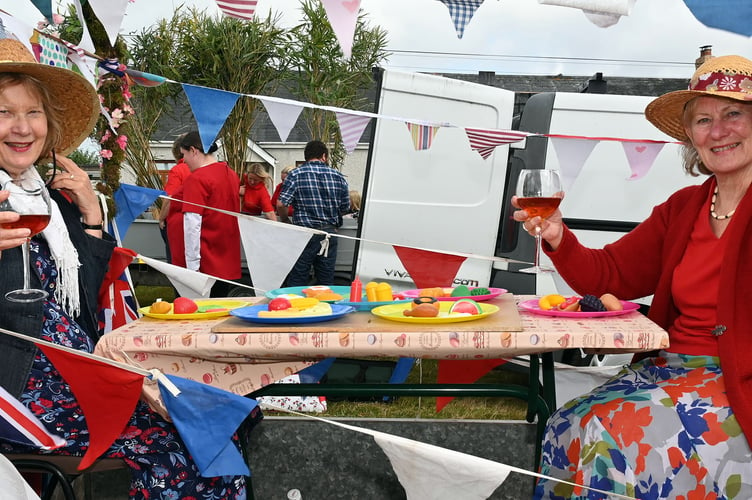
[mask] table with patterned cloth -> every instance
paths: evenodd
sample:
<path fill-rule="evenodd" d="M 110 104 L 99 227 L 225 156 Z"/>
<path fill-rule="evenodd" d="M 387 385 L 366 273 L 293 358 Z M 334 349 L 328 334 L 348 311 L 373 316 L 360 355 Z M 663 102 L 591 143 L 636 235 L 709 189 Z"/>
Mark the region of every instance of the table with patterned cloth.
<path fill-rule="evenodd" d="M 364 358 L 382 357 L 386 358 L 405 357 L 446 360 L 495 359 L 550 352 L 567 348 L 597 349 L 610 352 L 650 351 L 668 346 L 668 333 L 638 312 L 602 318 L 566 318 L 537 315 L 518 308 L 519 303 L 532 297 L 505 294 L 487 303 L 499 306 L 500 312 L 478 320 L 456 323 L 421 324 L 390 321 L 366 312 L 356 312 L 331 321 L 301 324 L 269 324 L 251 323 L 234 317 L 203 320 L 161 320 L 145 317 L 108 333 L 97 344 L 95 354 L 146 369 L 158 369 L 166 373 L 200 381 L 245 396 L 288 375 L 295 373 L 318 360 L 331 357 Z M 156 382 L 146 380 L 144 388 L 144 398 L 158 410 L 162 407 Z"/>

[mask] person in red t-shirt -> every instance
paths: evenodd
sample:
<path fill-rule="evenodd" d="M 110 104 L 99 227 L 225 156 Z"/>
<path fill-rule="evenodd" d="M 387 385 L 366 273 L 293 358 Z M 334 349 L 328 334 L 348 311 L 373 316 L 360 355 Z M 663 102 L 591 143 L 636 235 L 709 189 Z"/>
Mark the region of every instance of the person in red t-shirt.
<path fill-rule="evenodd" d="M 297 165 L 289 165 L 282 170 L 280 174 L 281 178 L 281 182 L 277 184 L 271 199 L 272 206 L 276 209 L 278 200 L 284 181 L 291 170 L 292 171 Z M 291 205 L 287 207 L 288 218 L 292 217 L 294 211 Z"/>
<path fill-rule="evenodd" d="M 185 268 L 182 220 L 182 204 L 178 202 L 171 203 L 171 200 L 164 200 L 159 215 L 159 226 L 166 246 L 166 261 Z M 184 135 L 180 135 L 173 143 L 172 153 L 177 163 L 170 170 L 164 188 L 168 196 L 178 199 L 182 198 L 182 187 L 184 180 L 191 174 L 190 169 L 183 159 L 180 150 L 180 141 Z"/>
<path fill-rule="evenodd" d="M 235 280 L 241 277 L 240 233 L 236 217 L 212 209 L 218 209 L 230 212 L 237 212 L 240 183 L 237 174 L 224 162 L 218 162 L 213 154 L 219 148 L 213 143 L 205 154 L 199 133 L 195 131 L 187 134 L 181 141 L 180 147 L 185 163 L 191 168 L 191 174 L 183 183 L 183 218 L 186 268 L 227 280 Z M 210 297 L 226 297 L 231 286 L 225 281 L 217 281 L 211 290 Z"/>
<path fill-rule="evenodd" d="M 271 185 L 271 177 L 261 163 L 254 163 L 249 166 L 248 172 L 243 175 L 243 180 L 239 190 L 241 201 L 241 211 L 246 214 L 258 216 L 263 214 L 267 218 L 274 221 L 278 220 L 270 198 L 268 189 Z"/>

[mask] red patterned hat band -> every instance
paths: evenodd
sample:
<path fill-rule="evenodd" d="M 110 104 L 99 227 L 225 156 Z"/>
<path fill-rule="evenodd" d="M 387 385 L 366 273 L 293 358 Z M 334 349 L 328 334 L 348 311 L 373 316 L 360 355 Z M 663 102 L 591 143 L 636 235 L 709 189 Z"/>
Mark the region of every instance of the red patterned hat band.
<path fill-rule="evenodd" d="M 712 72 L 701 75 L 696 81 L 690 81 L 689 90 L 713 92 L 723 91 L 726 92 L 733 92 L 752 93 L 752 76 L 740 74 L 730 74 L 722 72 Z"/>

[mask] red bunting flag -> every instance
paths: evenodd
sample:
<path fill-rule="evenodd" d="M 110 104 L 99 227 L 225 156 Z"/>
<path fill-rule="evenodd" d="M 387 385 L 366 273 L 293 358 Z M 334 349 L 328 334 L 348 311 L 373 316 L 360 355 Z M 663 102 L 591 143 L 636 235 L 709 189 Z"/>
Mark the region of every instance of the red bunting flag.
<path fill-rule="evenodd" d="M 86 353 L 77 353 L 58 347 L 54 347 L 45 342 L 35 342 L 67 382 L 76 398 L 85 416 L 90 436 L 90 446 L 77 468 L 82 471 L 92 465 L 112 444 L 121 434 L 132 415 L 141 393 L 144 375 L 115 366 L 96 359 Z"/>
<path fill-rule="evenodd" d="M 447 287 L 451 285 L 459 269 L 466 257 L 394 245 L 394 250 L 415 284 L 417 288 L 442 287 Z"/>
<path fill-rule="evenodd" d="M 475 359 L 473 360 L 440 360 L 438 364 L 437 383 L 474 383 L 484 375 L 494 368 L 507 362 L 503 359 Z M 440 412 L 455 397 L 436 397 L 436 413 Z"/>

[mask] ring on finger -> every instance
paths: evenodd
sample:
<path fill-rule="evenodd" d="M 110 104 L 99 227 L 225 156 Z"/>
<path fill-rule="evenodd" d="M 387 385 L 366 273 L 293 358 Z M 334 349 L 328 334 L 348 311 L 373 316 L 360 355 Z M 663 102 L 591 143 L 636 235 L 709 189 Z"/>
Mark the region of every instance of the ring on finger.
<path fill-rule="evenodd" d="M 71 174 L 70 177 L 71 180 L 74 180 L 75 179 L 75 175 Z"/>

